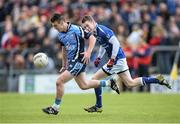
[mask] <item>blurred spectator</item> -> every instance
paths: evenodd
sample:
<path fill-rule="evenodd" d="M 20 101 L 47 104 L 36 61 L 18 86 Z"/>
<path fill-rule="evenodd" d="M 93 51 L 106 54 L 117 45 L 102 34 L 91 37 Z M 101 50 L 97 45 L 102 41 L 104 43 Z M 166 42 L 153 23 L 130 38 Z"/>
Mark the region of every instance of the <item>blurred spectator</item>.
<path fill-rule="evenodd" d="M 168 35 L 169 33 L 169 37 L 171 40 L 171 44 L 174 45 L 178 45 L 178 44 L 180 40 L 180 30 L 177 25 L 176 22 L 175 18 L 174 17 L 173 15 L 170 19 L 169 27 L 169 31 Z"/>
<path fill-rule="evenodd" d="M 125 25 L 123 24 L 119 24 L 116 29 L 117 29 L 116 32 L 117 37 L 121 45 L 122 43 L 123 45 L 123 41 L 124 43 L 128 34 L 128 30 L 127 30 Z"/>
<path fill-rule="evenodd" d="M 142 40 L 141 40 L 138 45 L 138 48 L 137 49 L 133 54 L 136 58 L 138 65 L 138 70 L 137 68 L 138 74 L 138 76 L 142 77 L 143 76 L 149 76 L 149 66 L 151 62 L 151 51 L 150 47 L 147 43 Z M 143 91 L 145 87 L 140 87 L 140 91 Z M 147 90 L 149 91 L 150 90 L 148 85 L 147 89 L 148 88 Z"/>
<path fill-rule="evenodd" d="M 53 41 L 52 41 L 47 37 L 45 37 L 42 44 L 43 44 L 41 48 L 41 51 L 45 53 L 50 57 L 54 59 L 55 59 L 55 54 L 54 56 L 55 51 L 53 45 Z"/>
<path fill-rule="evenodd" d="M 173 15 L 176 13 L 177 4 L 178 0 L 166 0 L 167 2 L 167 8 L 170 14 Z"/>
<path fill-rule="evenodd" d="M 178 28 L 180 29 L 180 5 L 178 8 L 177 6 L 175 18 Z"/>
<path fill-rule="evenodd" d="M 153 46 L 154 45 L 161 45 L 159 44 L 163 41 L 160 40 L 165 36 L 166 31 L 164 27 L 163 26 L 163 21 L 162 17 L 158 16 L 155 24 L 152 29 L 152 38 L 151 38 L 149 43 L 151 43 L 149 44 Z"/>
<path fill-rule="evenodd" d="M 153 30 L 152 34 L 153 32 L 153 36 L 150 41 L 151 42 L 149 42 L 151 46 L 158 45 L 170 45 L 171 43 L 169 38 L 167 34 L 167 31 L 163 25 L 163 18 L 160 16 L 158 16 L 156 23 L 154 26 L 152 32 Z M 166 73 L 166 74 L 170 72 L 171 65 L 170 62 L 170 54 L 171 53 L 167 52 L 161 51 L 163 52 L 159 52 L 156 57 L 158 58 L 153 59 L 153 61 L 157 61 L 157 64 L 159 68 L 159 72 L 162 73 Z"/>
<path fill-rule="evenodd" d="M 25 35 L 25 33 L 29 31 L 29 29 L 30 31 L 32 27 L 31 27 L 29 19 L 31 18 L 29 18 L 29 14 L 28 10 L 29 12 L 29 7 L 28 6 L 24 6 L 20 9 L 22 9 L 20 13 L 20 16 L 18 21 L 17 22 L 17 30 L 19 35 L 21 36 Z"/>
<path fill-rule="evenodd" d="M 164 3 L 160 3 L 159 8 L 158 15 L 161 16 L 164 21 L 168 22 L 170 17 L 170 13 L 169 12 L 166 4 Z M 168 23 L 163 23 L 167 26 L 166 24 Z"/>
<path fill-rule="evenodd" d="M 45 27 L 41 25 L 42 26 L 40 26 L 36 29 L 35 40 L 35 44 L 38 45 L 42 45 L 45 38 L 46 33 L 45 35 L 46 32 L 45 31 Z"/>
<path fill-rule="evenodd" d="M 125 23 L 126 22 L 128 25 L 129 27 L 129 19 L 130 7 L 128 3 L 124 3 L 123 5 L 122 3 L 120 10 L 120 14 L 122 17 Z"/>
<path fill-rule="evenodd" d="M 147 13 L 149 13 L 151 22 L 154 23 L 156 21 L 157 15 L 157 6 L 155 4 L 151 4 L 149 8 L 149 12 Z"/>
<path fill-rule="evenodd" d="M 134 24 L 133 26 L 133 30 L 130 34 L 127 39 L 127 41 L 131 46 L 131 48 L 132 46 L 134 50 L 135 48 L 136 50 L 137 46 L 142 39 L 143 33 L 143 32 L 140 28 L 138 24 Z"/>
<path fill-rule="evenodd" d="M 25 69 L 25 60 L 23 56 L 19 53 L 16 53 L 13 57 L 13 61 L 14 59 L 13 63 L 14 65 L 13 64 L 14 69 Z"/>
<path fill-rule="evenodd" d="M 5 10 L 4 1 L 5 0 L 0 0 L 0 22 L 6 21 L 5 20 L 6 12 L 8 11 Z"/>
<path fill-rule="evenodd" d="M 1 50 L 0 53 L 0 69 L 6 69 L 6 68 L 5 55 L 3 50 Z"/>
<path fill-rule="evenodd" d="M 16 35 L 14 34 L 13 29 L 13 25 L 11 19 L 11 17 L 9 16 L 6 17 L 5 27 L 5 31 L 2 37 L 1 41 L 1 45 L 3 49 L 5 49 L 9 51 L 16 47 L 19 43 L 20 42 L 20 38 Z"/>
<path fill-rule="evenodd" d="M 129 19 L 128 19 L 130 24 L 139 23 L 141 22 L 140 9 L 139 4 L 135 3 L 137 2 L 132 2 L 130 6 L 130 8 Z"/>
<path fill-rule="evenodd" d="M 29 52 L 27 56 L 26 67 L 28 69 L 35 69 L 33 62 L 33 56 L 34 56 L 33 52 Z"/>

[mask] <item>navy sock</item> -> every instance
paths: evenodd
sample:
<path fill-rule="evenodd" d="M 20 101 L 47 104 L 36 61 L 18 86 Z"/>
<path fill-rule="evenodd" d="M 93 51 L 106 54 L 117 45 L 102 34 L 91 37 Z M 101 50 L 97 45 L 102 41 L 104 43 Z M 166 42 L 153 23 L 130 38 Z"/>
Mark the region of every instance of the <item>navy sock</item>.
<path fill-rule="evenodd" d="M 155 84 L 160 83 L 158 79 L 151 77 L 142 77 L 143 85 L 151 84 L 154 83 Z"/>
<path fill-rule="evenodd" d="M 55 100 L 55 104 L 58 105 L 60 105 L 61 101 L 61 99 L 56 98 Z"/>
<path fill-rule="evenodd" d="M 105 80 L 101 80 L 100 83 L 100 87 L 105 87 L 106 85 L 106 81 Z"/>
<path fill-rule="evenodd" d="M 102 108 L 102 88 L 100 87 L 98 88 L 93 89 L 95 90 L 96 98 L 96 106 L 100 108 L 101 106 Z"/>

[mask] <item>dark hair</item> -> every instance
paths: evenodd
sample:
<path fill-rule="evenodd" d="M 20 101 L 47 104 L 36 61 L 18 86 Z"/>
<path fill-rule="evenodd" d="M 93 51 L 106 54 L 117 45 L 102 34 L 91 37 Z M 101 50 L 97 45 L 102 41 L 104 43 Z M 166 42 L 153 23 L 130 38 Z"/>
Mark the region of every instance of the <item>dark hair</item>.
<path fill-rule="evenodd" d="M 65 21 L 65 19 L 63 15 L 56 13 L 51 17 L 50 21 L 52 22 L 52 23 L 56 21 L 59 21 L 57 22 L 61 21 Z"/>
<path fill-rule="evenodd" d="M 87 22 L 85 21 L 90 21 L 90 22 L 94 21 L 93 17 L 89 15 L 87 15 L 83 17 L 82 22 L 83 23 Z"/>

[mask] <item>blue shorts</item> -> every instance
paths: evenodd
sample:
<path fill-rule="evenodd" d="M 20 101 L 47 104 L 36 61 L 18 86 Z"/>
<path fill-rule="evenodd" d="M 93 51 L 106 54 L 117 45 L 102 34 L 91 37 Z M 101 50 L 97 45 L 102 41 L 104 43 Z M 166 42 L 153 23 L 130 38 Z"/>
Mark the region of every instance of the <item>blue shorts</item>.
<path fill-rule="evenodd" d="M 74 61 L 72 60 L 68 62 L 69 68 L 68 66 L 68 71 L 74 76 L 78 76 L 81 72 L 85 72 L 86 65 L 81 62 L 81 60 L 76 60 Z"/>

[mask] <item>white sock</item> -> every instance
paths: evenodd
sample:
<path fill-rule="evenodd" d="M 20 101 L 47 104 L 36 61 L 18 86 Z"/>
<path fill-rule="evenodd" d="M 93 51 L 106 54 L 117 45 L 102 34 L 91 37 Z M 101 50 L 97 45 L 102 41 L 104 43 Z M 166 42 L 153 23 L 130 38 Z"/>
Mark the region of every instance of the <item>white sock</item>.
<path fill-rule="evenodd" d="M 58 105 L 54 103 L 52 106 L 55 110 L 59 110 L 60 105 Z"/>
<path fill-rule="evenodd" d="M 143 80 L 141 76 L 139 79 L 140 79 L 140 82 L 143 87 L 144 85 Z"/>

